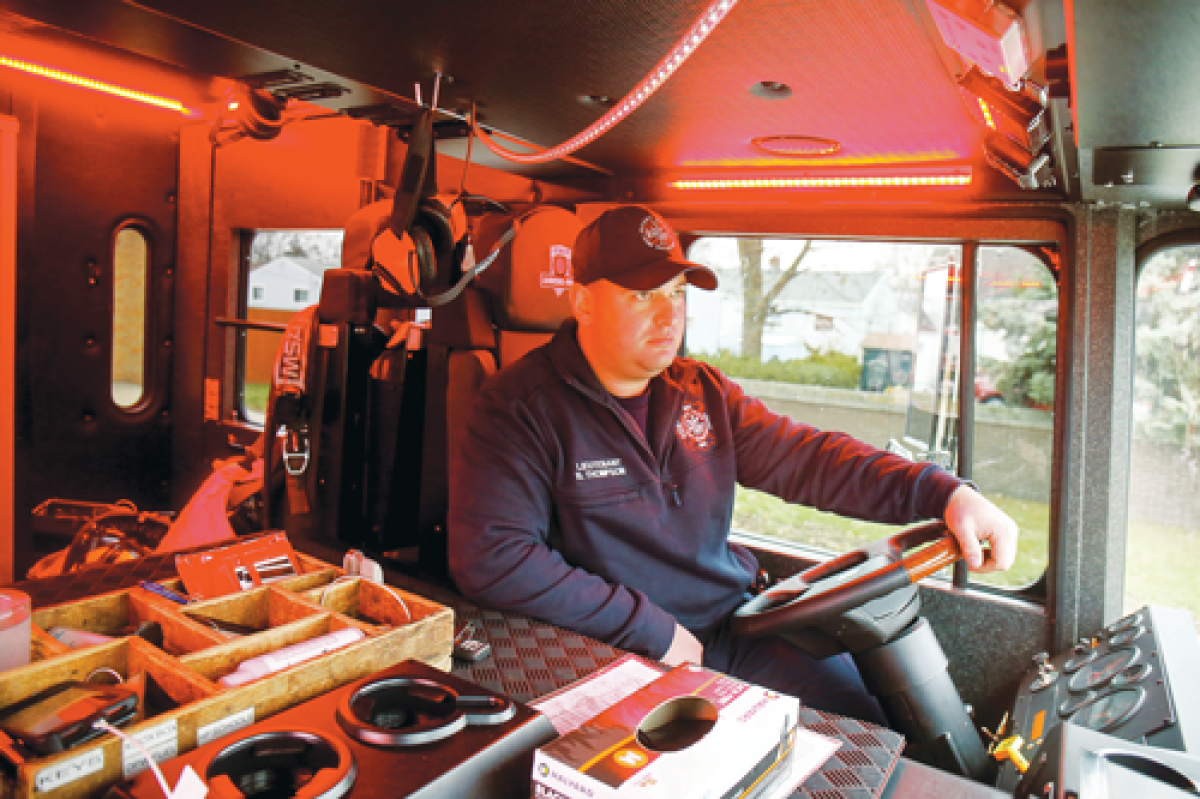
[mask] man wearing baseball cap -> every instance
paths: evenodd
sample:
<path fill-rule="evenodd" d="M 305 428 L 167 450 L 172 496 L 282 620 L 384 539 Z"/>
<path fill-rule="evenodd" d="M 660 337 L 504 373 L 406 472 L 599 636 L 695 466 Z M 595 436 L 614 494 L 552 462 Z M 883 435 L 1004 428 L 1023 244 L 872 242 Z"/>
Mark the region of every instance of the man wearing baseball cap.
<path fill-rule="evenodd" d="M 799 697 L 809 706 L 882 722 L 882 714 L 846 654 L 817 661 L 779 639 L 739 639 L 728 628 L 728 617 L 746 599 L 759 567 L 748 549 L 728 541 L 736 483 L 791 501 L 863 519 L 898 524 L 943 517 L 958 540 L 971 567 L 980 571 L 1007 569 L 1016 555 L 1017 525 L 967 484 L 930 463 L 913 463 L 839 433 L 825 432 L 773 413 L 710 365 L 678 356 L 686 324 L 685 285 L 713 291 L 718 281 L 711 269 L 685 259 L 671 226 L 647 207 L 625 206 L 606 211 L 580 232 L 573 252 L 572 315 L 550 342 L 488 380 L 471 409 L 460 457 L 451 479 L 449 526 L 451 574 L 464 595 L 486 605 L 525 614 L 670 664 L 692 661 Z"/>

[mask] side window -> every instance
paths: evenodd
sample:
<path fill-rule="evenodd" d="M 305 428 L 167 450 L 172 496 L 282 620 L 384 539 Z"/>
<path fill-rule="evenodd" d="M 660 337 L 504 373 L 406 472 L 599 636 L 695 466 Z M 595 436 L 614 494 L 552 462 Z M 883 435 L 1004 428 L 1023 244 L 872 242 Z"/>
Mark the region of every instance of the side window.
<path fill-rule="evenodd" d="M 126 226 L 119 229 L 114 239 L 112 259 L 113 267 L 113 285 L 111 391 L 114 404 L 123 409 L 134 409 L 145 397 L 145 379 L 147 324 L 146 325 L 147 283 L 150 260 L 149 244 L 142 230 L 134 226 Z"/>
<path fill-rule="evenodd" d="M 1150 603 L 1187 608 L 1200 625 L 1200 583 L 1194 573 L 1200 558 L 1200 273 L 1200 243 L 1158 251 L 1143 264 L 1138 278 L 1135 342 L 1136 360 L 1125 595 L 1125 607 L 1131 609 Z"/>
<path fill-rule="evenodd" d="M 243 265 L 241 305 L 243 319 L 263 324 L 264 328 L 285 326 L 294 314 L 318 300 L 325 270 L 340 266 L 343 233 L 339 230 L 248 230 L 243 239 Z M 236 393 L 240 401 L 239 416 L 245 421 L 260 425 L 264 421 L 274 360 L 281 337 L 281 331 L 243 326 L 239 331 Z"/>
<path fill-rule="evenodd" d="M 1047 487 L 1051 452 L 1056 296 L 1054 277 L 1036 257 L 1015 247 L 879 242 L 705 237 L 693 243 L 688 257 L 713 267 L 721 282 L 716 292 L 688 289 L 688 355 L 714 364 L 772 410 L 821 429 L 846 432 L 872 445 L 971 476 L 984 492 L 1016 518 L 1024 533 L 1018 567 L 988 581 L 1014 587 L 1032 582 L 1045 570 L 1049 520 Z M 841 518 L 739 487 L 734 518 L 736 530 L 833 552 L 844 551 L 896 531 L 894 527 Z M 960 360 L 964 253 L 977 253 L 978 287 L 969 287 L 977 304 L 975 399 L 972 460 L 965 468 L 958 465 Z M 1049 360 L 1029 365 L 1031 348 Z"/>
<path fill-rule="evenodd" d="M 972 580 L 1013 587 L 1030 583 L 1042 575 L 1048 564 L 1058 321 L 1058 292 L 1056 279 L 1043 257 L 1023 248 L 1011 246 L 982 246 L 978 247 L 975 399 L 976 403 L 971 480 L 1018 523 L 1021 533 L 1018 560 L 1009 572 L 972 576 Z"/>

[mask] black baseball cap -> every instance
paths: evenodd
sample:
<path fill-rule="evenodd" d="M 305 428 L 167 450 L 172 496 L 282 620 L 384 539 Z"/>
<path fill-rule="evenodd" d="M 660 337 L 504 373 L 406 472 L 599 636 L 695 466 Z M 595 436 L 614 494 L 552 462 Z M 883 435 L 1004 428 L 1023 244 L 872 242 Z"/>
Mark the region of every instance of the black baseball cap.
<path fill-rule="evenodd" d="M 572 257 L 575 282 L 585 285 L 604 278 L 624 288 L 641 291 L 657 288 L 681 273 L 686 273 L 687 282 L 705 290 L 715 290 L 718 284 L 717 276 L 709 267 L 686 260 L 674 231 L 657 213 L 643 206 L 630 205 L 614 208 L 604 212 L 583 229 L 577 237 Z"/>

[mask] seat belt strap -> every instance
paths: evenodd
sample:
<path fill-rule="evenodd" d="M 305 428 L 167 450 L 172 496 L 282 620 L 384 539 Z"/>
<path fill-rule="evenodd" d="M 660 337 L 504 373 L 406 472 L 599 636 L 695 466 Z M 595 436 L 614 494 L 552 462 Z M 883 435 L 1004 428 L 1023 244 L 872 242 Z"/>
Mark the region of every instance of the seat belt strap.
<path fill-rule="evenodd" d="M 276 359 L 272 382 L 273 406 L 271 416 L 271 437 L 275 437 L 279 429 L 283 428 L 282 457 L 288 502 L 287 530 L 292 531 L 307 527 L 312 510 L 309 487 L 309 468 L 311 460 L 311 445 L 309 425 L 311 410 L 309 385 L 312 374 L 318 306 L 311 306 L 294 315 L 285 332 Z"/>

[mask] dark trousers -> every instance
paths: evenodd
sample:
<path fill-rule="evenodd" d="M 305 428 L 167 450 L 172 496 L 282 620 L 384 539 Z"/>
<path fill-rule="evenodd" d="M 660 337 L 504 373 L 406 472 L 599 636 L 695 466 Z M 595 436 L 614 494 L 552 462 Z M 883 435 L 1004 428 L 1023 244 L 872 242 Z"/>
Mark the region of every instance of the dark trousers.
<path fill-rule="evenodd" d="M 805 706 L 887 726 L 887 722 L 878 701 L 867 690 L 851 657 L 844 653 L 822 660 L 815 659 L 780 638 L 741 638 L 730 632 L 727 620 L 704 643 L 704 666 L 755 684 L 799 698 Z"/>

